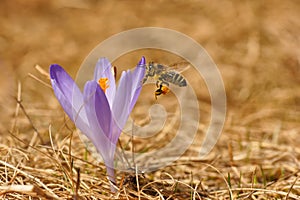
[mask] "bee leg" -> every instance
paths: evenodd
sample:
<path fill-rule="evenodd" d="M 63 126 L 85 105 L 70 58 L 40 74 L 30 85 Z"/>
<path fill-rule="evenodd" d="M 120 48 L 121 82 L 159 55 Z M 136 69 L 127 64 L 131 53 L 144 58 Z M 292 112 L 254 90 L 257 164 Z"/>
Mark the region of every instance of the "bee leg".
<path fill-rule="evenodd" d="M 159 88 L 156 90 L 154 94 L 155 94 L 155 98 L 157 101 L 157 96 L 160 96 L 161 95 L 163 91 L 162 90 L 162 84 L 160 84 Z"/>
<path fill-rule="evenodd" d="M 157 89 L 154 93 L 155 98 L 157 101 L 157 96 L 161 95 L 160 94 L 160 93 Z"/>
<path fill-rule="evenodd" d="M 145 77 L 142 82 L 143 84 L 147 81 L 148 77 Z"/>
<path fill-rule="evenodd" d="M 161 83 L 159 87 L 159 82 L 161 81 L 157 80 L 156 82 L 156 86 L 158 89 L 161 85 Z"/>
<path fill-rule="evenodd" d="M 161 84 L 160 83 L 159 90 L 160 92 L 161 90 L 163 85 Z"/>

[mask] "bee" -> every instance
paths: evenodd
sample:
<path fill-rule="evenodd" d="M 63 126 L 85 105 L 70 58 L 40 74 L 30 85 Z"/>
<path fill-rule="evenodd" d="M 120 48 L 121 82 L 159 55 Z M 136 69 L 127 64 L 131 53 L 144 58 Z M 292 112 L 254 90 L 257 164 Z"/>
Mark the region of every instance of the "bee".
<path fill-rule="evenodd" d="M 150 64 L 146 65 L 146 72 L 143 81 L 144 84 L 148 79 L 149 78 L 156 80 L 156 87 L 158 88 L 155 92 L 155 96 L 156 100 L 158 95 L 159 96 L 162 94 L 166 94 L 170 91 L 168 87 L 170 83 L 177 86 L 182 87 L 188 86 L 187 85 L 187 83 L 184 77 L 177 71 L 168 66 L 157 63 L 151 62 L 148 63 Z"/>

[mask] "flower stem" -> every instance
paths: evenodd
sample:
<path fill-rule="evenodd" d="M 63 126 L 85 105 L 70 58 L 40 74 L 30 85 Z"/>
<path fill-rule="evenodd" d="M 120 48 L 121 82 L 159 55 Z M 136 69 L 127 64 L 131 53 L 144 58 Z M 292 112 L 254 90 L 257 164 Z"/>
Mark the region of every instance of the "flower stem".
<path fill-rule="evenodd" d="M 114 167 L 113 169 L 110 165 L 106 165 L 108 179 L 110 183 L 110 187 L 112 192 L 114 193 L 117 192 L 116 183 L 115 177 L 114 173 L 115 175 Z"/>

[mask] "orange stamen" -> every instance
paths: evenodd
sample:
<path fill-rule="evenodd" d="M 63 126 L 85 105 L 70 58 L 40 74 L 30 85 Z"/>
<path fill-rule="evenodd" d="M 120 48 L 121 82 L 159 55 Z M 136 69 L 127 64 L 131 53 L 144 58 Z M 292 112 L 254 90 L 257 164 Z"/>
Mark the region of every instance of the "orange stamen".
<path fill-rule="evenodd" d="M 108 82 L 108 78 L 100 78 L 98 81 L 100 87 L 104 92 L 105 93 L 107 88 L 109 87 Z"/>

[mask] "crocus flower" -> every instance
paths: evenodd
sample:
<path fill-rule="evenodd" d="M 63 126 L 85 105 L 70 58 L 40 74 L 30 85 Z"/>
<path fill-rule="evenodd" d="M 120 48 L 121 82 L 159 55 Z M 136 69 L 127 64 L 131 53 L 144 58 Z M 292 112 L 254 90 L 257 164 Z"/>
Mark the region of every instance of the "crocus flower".
<path fill-rule="evenodd" d="M 94 75 L 94 79 L 86 82 L 83 93 L 80 90 L 74 81 L 65 71 L 61 66 L 54 64 L 50 66 L 50 73 L 51 83 L 55 94 L 62 107 L 69 117 L 75 124 L 78 129 L 90 139 L 102 157 L 106 166 L 108 178 L 111 182 L 115 183 L 114 168 L 114 156 L 118 139 L 133 108 L 141 91 L 142 81 L 145 74 L 145 58 L 142 57 L 134 71 L 123 71 L 117 88 L 114 75 L 112 72 L 110 62 L 105 58 L 100 58 L 96 65 Z M 113 185 L 110 189 L 114 190 Z"/>

